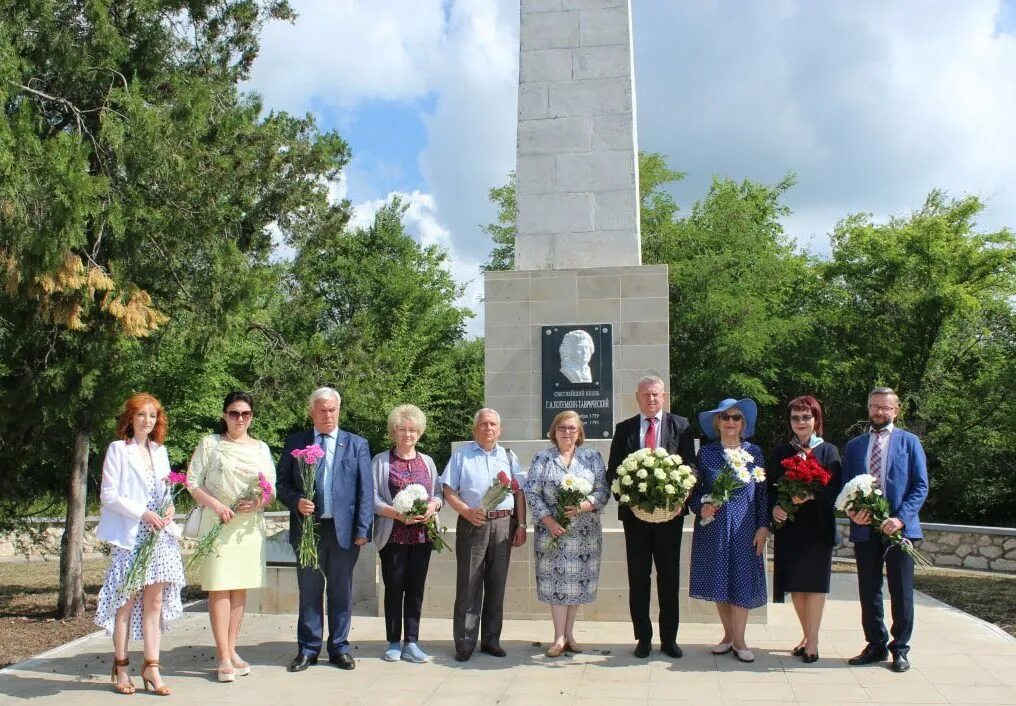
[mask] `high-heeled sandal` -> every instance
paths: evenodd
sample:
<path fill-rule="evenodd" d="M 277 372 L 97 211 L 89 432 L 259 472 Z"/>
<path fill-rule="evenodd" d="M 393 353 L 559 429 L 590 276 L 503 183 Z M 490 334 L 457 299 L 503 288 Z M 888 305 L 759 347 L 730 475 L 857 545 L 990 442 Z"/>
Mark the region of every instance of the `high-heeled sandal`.
<path fill-rule="evenodd" d="M 125 658 L 121 660 L 114 657 L 114 664 L 111 671 L 111 680 L 114 685 L 114 689 L 119 693 L 125 695 L 131 695 L 135 693 L 136 689 L 129 675 L 127 677 L 127 682 L 124 684 L 119 684 L 117 671 L 118 667 L 129 667 L 129 658 Z"/>
<path fill-rule="evenodd" d="M 167 696 L 171 694 L 170 688 L 164 684 L 157 689 L 153 680 L 148 679 L 145 675 L 146 671 L 151 668 L 159 669 L 160 663 L 158 660 L 153 660 L 145 659 L 141 670 L 141 674 L 145 689 L 159 696 Z"/>

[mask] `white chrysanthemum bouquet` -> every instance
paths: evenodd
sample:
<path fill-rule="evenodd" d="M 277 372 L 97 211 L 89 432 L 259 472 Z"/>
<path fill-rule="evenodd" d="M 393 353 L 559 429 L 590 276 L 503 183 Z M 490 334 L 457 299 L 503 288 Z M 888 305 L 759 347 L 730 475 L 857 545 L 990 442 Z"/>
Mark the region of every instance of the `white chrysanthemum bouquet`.
<path fill-rule="evenodd" d="M 678 454 L 670 454 L 665 448 L 638 450 L 627 456 L 617 469 L 617 477 L 612 484 L 611 490 L 621 505 L 628 506 L 638 518 L 648 522 L 664 522 L 674 517 L 686 501 L 697 481 L 693 471 Z"/>
<path fill-rule="evenodd" d="M 392 505 L 396 512 L 402 516 L 403 520 L 412 519 L 418 523 L 425 524 L 428 539 L 432 544 L 434 551 L 439 553 L 445 549 L 451 549 L 443 535 L 448 530 L 439 524 L 436 514 L 426 517 L 430 495 L 424 486 L 414 483 L 407 486 L 398 492 L 393 499 Z"/>
<path fill-rule="evenodd" d="M 565 513 L 568 507 L 577 506 L 582 502 L 588 499 L 593 489 L 593 484 L 588 480 L 570 473 L 565 473 L 559 483 L 556 495 L 556 503 L 555 520 L 567 531 L 572 521 Z M 561 538 L 553 536 L 548 544 L 548 551 L 553 551 Z"/>
<path fill-rule="evenodd" d="M 873 531 L 880 531 L 881 526 L 891 515 L 891 510 L 888 502 L 874 477 L 868 474 L 860 474 L 849 480 L 844 486 L 835 501 L 835 508 L 845 514 L 849 511 L 856 512 L 867 510 L 871 516 L 871 526 Z M 913 558 L 916 565 L 924 567 L 931 566 L 931 562 L 913 546 L 913 542 L 902 535 L 902 529 L 886 537 L 892 545 L 897 546 Z"/>
<path fill-rule="evenodd" d="M 711 504 L 717 511 L 730 500 L 737 491 L 752 483 L 763 483 L 766 478 L 764 469 L 756 464 L 753 456 L 743 448 L 724 449 L 725 464 L 713 482 L 710 493 L 703 495 L 702 504 Z M 705 526 L 711 523 L 715 518 L 715 514 L 711 517 L 700 517 L 700 525 Z"/>

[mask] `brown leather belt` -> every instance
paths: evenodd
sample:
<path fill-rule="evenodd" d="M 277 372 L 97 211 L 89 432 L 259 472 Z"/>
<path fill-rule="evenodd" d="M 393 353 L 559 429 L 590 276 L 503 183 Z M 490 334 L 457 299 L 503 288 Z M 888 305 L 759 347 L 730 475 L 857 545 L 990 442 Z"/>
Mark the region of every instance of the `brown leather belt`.
<path fill-rule="evenodd" d="M 511 516 L 513 512 L 512 510 L 496 510 L 494 511 L 488 511 L 486 515 L 487 519 L 495 519 L 507 517 Z"/>

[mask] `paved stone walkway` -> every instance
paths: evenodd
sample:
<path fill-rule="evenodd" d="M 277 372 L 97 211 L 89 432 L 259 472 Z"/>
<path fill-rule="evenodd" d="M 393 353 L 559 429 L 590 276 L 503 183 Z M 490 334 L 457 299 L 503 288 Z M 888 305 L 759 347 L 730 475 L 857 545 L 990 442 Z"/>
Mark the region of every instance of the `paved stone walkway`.
<path fill-rule="evenodd" d="M 664 704 L 669 702 L 779 704 L 887 703 L 904 704 L 1016 704 L 1016 640 L 990 625 L 925 596 L 918 596 L 917 627 L 911 655 L 913 670 L 900 676 L 881 666 L 851 668 L 844 661 L 863 647 L 852 574 L 833 574 L 833 592 L 826 610 L 818 663 L 806 666 L 788 652 L 800 636 L 791 604 L 771 606 L 769 625 L 748 625 L 748 636 L 757 658 L 753 665 L 740 664 L 730 655 L 713 657 L 707 647 L 719 638 L 716 625 L 682 624 L 680 634 L 685 658 L 672 661 L 658 652 L 645 662 L 631 656 L 631 627 L 625 623 L 586 623 L 579 626 L 576 637 L 590 649 L 586 654 L 552 660 L 542 655 L 552 631 L 548 621 L 509 621 L 505 626 L 506 660 L 477 654 L 465 666 L 452 660 L 450 620 L 423 620 L 423 645 L 436 659 L 425 665 L 383 663 L 384 629 L 381 618 L 354 618 L 352 639 L 358 664 L 354 672 L 343 672 L 323 663 L 300 674 L 288 674 L 283 666 L 294 656 L 294 616 L 251 615 L 243 625 L 241 653 L 255 666 L 252 674 L 228 685 L 214 682 L 212 639 L 205 613 L 194 611 L 179 620 L 164 638 L 163 669 L 176 701 L 197 704 L 407 704 L 418 705 L 465 704 Z M 111 692 L 108 680 L 112 645 L 103 635 L 93 635 L 54 650 L 43 657 L 0 671 L 0 704 L 95 704 L 132 703 Z M 132 653 L 134 674 L 140 664 L 139 644 Z M 152 696 L 139 692 L 134 703 L 151 703 Z"/>

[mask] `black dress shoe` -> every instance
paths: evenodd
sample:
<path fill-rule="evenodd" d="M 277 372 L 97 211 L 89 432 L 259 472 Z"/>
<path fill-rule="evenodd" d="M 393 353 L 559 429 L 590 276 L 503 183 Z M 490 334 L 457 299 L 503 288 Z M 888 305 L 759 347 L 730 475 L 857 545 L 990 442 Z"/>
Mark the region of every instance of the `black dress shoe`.
<path fill-rule="evenodd" d="M 797 657 L 802 657 L 805 653 L 805 649 L 803 645 L 801 645 L 796 647 L 792 650 L 791 655 Z"/>
<path fill-rule="evenodd" d="M 506 652 L 503 648 L 498 645 L 493 645 L 489 646 L 482 646 L 480 651 L 491 656 L 502 658 L 506 657 Z"/>
<path fill-rule="evenodd" d="M 813 654 L 803 653 L 802 656 L 802 661 L 807 664 L 813 663 L 817 661 L 819 657 L 817 651 Z"/>
<path fill-rule="evenodd" d="M 339 668 L 345 670 L 351 670 L 355 669 L 355 659 L 348 653 L 343 653 L 329 658 L 329 662 Z"/>
<path fill-rule="evenodd" d="M 298 672 L 306 670 L 310 666 L 317 664 L 318 657 L 306 655 L 301 653 L 287 666 L 287 671 L 292 672 Z"/>
<path fill-rule="evenodd" d="M 468 661 L 471 657 L 472 652 L 457 650 L 455 652 L 454 659 L 458 662 L 464 662 Z"/>
<path fill-rule="evenodd" d="M 884 661 L 889 657 L 887 647 L 875 647 L 869 644 L 860 654 L 848 660 L 848 664 L 852 666 L 858 666 L 871 664 Z"/>
<path fill-rule="evenodd" d="M 638 658 L 649 658 L 651 651 L 651 644 L 647 641 L 639 641 L 633 651 L 634 656 Z"/>
<path fill-rule="evenodd" d="M 661 644 L 661 651 L 671 658 L 677 659 L 683 657 L 683 651 L 676 642 L 667 643 Z"/>
<path fill-rule="evenodd" d="M 897 654 L 898 655 L 893 655 L 891 670 L 897 673 L 902 673 L 908 671 L 910 668 L 910 664 L 906 656 Z"/>

